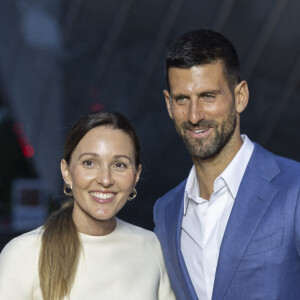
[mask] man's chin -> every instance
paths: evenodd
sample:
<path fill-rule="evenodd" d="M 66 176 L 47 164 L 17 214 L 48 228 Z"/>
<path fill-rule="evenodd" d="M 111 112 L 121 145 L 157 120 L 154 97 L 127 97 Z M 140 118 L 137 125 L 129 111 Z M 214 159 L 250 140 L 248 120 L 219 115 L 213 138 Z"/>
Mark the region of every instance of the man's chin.
<path fill-rule="evenodd" d="M 218 153 L 217 149 L 213 149 L 215 148 L 210 145 L 202 143 L 201 146 L 199 142 L 198 144 L 192 143 L 188 142 L 190 141 L 185 140 L 185 145 L 187 149 L 191 156 L 197 159 L 206 160 L 204 159 L 209 159 L 213 157 Z"/>
<path fill-rule="evenodd" d="M 191 156 L 199 157 L 199 158 L 203 156 L 204 152 L 203 154 L 204 151 L 202 146 L 197 145 L 186 142 L 185 141 L 185 145 L 187 149 Z"/>

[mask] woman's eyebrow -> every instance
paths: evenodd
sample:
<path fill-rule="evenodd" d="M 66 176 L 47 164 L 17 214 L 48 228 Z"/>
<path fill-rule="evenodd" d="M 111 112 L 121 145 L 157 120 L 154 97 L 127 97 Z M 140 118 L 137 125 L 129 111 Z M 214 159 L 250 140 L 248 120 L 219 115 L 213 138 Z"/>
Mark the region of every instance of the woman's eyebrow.
<path fill-rule="evenodd" d="M 114 155 L 114 158 L 123 158 L 128 159 L 131 163 L 131 158 L 129 156 L 125 155 L 124 155 L 120 154 L 122 155 Z"/>
<path fill-rule="evenodd" d="M 87 155 L 96 157 L 100 156 L 96 153 L 92 152 L 85 152 L 81 154 L 78 156 L 78 160 L 79 159 L 83 156 Z"/>
<path fill-rule="evenodd" d="M 87 155 L 88 156 L 98 157 L 100 156 L 96 153 L 92 152 L 87 152 L 80 154 L 78 157 L 79 160 L 82 157 Z M 119 155 L 115 155 L 112 157 L 117 158 L 124 158 L 130 161 L 131 163 L 131 159 L 130 157 L 126 155 L 121 154 Z"/>

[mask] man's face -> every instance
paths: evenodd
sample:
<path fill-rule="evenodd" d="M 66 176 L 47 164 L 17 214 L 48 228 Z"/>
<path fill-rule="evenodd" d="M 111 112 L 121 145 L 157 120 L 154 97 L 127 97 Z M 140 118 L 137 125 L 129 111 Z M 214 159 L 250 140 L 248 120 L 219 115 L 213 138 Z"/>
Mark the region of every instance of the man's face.
<path fill-rule="evenodd" d="M 204 160 L 215 156 L 222 151 L 232 147 L 236 148 L 236 143 L 240 143 L 239 124 L 237 121 L 237 113 L 234 92 L 230 90 L 228 83 L 224 75 L 223 65 L 220 61 L 210 64 L 195 66 L 188 69 L 176 68 L 173 67 L 169 69 L 169 73 L 170 93 L 164 90 L 168 111 L 170 116 L 174 121 L 177 132 L 182 138 L 188 150 L 193 158 Z"/>

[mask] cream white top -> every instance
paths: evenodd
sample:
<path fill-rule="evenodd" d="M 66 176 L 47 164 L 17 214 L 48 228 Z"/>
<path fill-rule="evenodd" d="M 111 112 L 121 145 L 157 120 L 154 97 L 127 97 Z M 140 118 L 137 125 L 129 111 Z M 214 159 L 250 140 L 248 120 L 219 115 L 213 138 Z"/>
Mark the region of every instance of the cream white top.
<path fill-rule="evenodd" d="M 80 233 L 82 247 L 75 279 L 70 295 L 64 299 L 79 300 L 87 299 L 92 300 L 100 299 L 111 300 L 153 300 L 157 299 L 164 300 L 175 300 L 166 271 L 159 242 L 154 233 L 117 219 L 117 228 L 111 233 L 104 236 L 91 236 Z M 14 239 L 7 244 L 0 255 L 0 300 L 42 300 L 38 274 L 38 262 L 41 240 L 42 229 L 38 228 Z"/>
<path fill-rule="evenodd" d="M 200 192 L 195 167 L 193 167 L 188 178 L 185 191 L 184 214 L 182 223 L 181 248 L 182 252 L 189 274 L 197 295 L 200 300 L 209 300 L 212 298 L 213 288 L 220 247 L 228 220 L 241 182 L 255 145 L 249 140 L 247 136 L 242 135 L 243 145 L 230 163 L 226 168 L 214 181 L 213 192 L 209 201 L 200 197 Z"/>

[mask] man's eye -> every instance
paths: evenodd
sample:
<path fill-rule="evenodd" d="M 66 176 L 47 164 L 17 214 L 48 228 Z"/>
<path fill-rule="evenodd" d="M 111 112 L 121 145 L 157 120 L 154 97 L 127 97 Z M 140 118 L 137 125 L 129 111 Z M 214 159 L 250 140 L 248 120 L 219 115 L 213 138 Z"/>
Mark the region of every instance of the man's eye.
<path fill-rule="evenodd" d="M 188 99 L 186 97 L 182 96 L 178 97 L 176 99 L 177 104 L 178 103 L 183 103 Z"/>
<path fill-rule="evenodd" d="M 204 99 L 209 100 L 211 100 L 215 98 L 216 97 L 212 94 L 206 94 L 202 97 L 204 97 Z"/>

